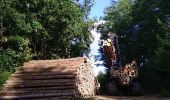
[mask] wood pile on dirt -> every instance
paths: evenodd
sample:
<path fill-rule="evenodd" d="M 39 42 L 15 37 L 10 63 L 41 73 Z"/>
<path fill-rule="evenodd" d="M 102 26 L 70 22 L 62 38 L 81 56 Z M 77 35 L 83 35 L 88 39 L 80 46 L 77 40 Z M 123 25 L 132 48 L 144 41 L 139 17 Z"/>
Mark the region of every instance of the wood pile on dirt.
<path fill-rule="evenodd" d="M 91 67 L 91 62 L 86 58 L 82 57 L 78 57 L 78 58 L 65 59 L 53 60 L 36 60 L 25 63 L 22 67 L 19 67 L 13 75 L 6 82 L 3 88 L 0 93 L 0 99 L 4 100 L 19 99 L 23 100 L 24 99 L 28 99 L 33 100 L 31 99 L 46 100 L 68 100 L 73 99 L 77 97 L 93 96 L 95 95 L 96 87 L 96 81 L 92 66 Z"/>

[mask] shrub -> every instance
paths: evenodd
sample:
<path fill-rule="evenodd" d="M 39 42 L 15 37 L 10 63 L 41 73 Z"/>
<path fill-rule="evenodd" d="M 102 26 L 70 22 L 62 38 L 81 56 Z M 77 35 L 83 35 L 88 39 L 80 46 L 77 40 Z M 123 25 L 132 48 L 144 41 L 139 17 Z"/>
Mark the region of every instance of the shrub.
<path fill-rule="evenodd" d="M 11 74 L 11 72 L 0 72 L 0 90 L 1 88 L 5 82 L 9 77 Z"/>
<path fill-rule="evenodd" d="M 9 48 L 16 51 L 17 54 L 19 55 L 21 59 L 20 59 L 22 63 L 31 59 L 32 55 L 31 53 L 31 49 L 29 47 L 30 43 L 29 39 L 25 38 L 26 37 L 16 36 L 12 36 L 8 37 L 8 40 L 6 44 L 8 48 Z"/>
<path fill-rule="evenodd" d="M 7 71 L 8 72 L 14 72 L 16 67 L 19 66 L 19 65 L 22 60 L 20 59 L 22 59 L 21 56 L 16 53 L 17 52 L 11 49 L 2 50 L 1 48 L 0 53 L 1 51 L 0 56 L 0 71 L 3 72 Z"/>
<path fill-rule="evenodd" d="M 32 56 L 31 51 L 31 49 L 29 47 L 29 40 L 23 37 L 17 36 L 10 36 L 12 37 L 8 37 L 6 42 L 3 43 L 3 49 L 0 49 L 0 71 L 3 72 L 14 72 L 16 67 L 18 67 L 18 66 L 26 61 L 30 60 Z"/>

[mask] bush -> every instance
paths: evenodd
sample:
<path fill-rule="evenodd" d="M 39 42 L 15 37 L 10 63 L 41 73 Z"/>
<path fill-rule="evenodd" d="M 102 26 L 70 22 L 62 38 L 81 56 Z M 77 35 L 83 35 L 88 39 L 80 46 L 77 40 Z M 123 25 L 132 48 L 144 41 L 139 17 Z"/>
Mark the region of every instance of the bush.
<path fill-rule="evenodd" d="M 11 72 L 0 72 L 0 90 L 1 88 L 5 82 L 9 77 L 11 74 Z"/>
<path fill-rule="evenodd" d="M 0 49 L 0 71 L 3 72 L 14 72 L 16 67 L 18 67 L 18 66 L 26 61 L 30 60 L 32 56 L 31 51 L 31 49 L 29 47 L 29 40 L 23 37 L 17 36 L 12 36 L 8 37 L 6 42 L 4 42 L 2 48 L 4 49 Z"/>
<path fill-rule="evenodd" d="M 30 43 L 29 39 L 25 38 L 26 37 L 16 36 L 10 36 L 9 38 L 8 36 L 8 41 L 4 44 L 8 46 L 6 47 L 9 48 L 15 51 L 16 51 L 16 53 L 20 56 L 20 60 L 22 60 L 19 62 L 23 62 L 22 63 L 31 59 L 32 55 L 31 53 L 31 49 L 29 47 Z"/>
<path fill-rule="evenodd" d="M 22 58 L 19 54 L 15 53 L 17 52 L 11 49 L 2 50 L 1 48 L 0 53 L 1 51 L 0 56 L 0 71 L 3 72 L 14 72 L 16 67 L 20 65 L 19 64 L 22 62 Z"/>

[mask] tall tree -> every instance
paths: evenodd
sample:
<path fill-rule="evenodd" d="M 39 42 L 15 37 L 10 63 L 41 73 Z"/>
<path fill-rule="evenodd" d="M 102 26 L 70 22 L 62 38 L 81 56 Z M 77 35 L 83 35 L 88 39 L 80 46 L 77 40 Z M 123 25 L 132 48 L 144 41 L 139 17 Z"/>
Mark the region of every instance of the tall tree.
<path fill-rule="evenodd" d="M 169 67 L 170 69 L 169 63 L 170 55 L 169 57 L 170 45 L 170 40 L 169 36 L 170 32 L 169 23 L 170 13 L 168 9 L 170 4 L 169 0 L 161 1 L 163 0 L 150 0 L 152 1 L 144 0 L 120 0 L 117 2 L 113 1 L 111 5 L 107 9 L 105 13 L 106 13 L 106 15 L 104 19 L 108 21 L 109 22 L 105 24 L 101 27 L 102 32 L 108 32 L 103 34 L 103 36 L 107 36 L 105 35 L 110 32 L 114 32 L 118 34 L 119 38 L 119 43 L 122 57 L 125 62 L 126 63 L 134 59 L 134 58 L 137 59 L 138 63 L 141 67 L 145 66 L 145 68 L 141 70 L 141 77 L 144 84 L 142 84 L 146 87 L 145 89 L 153 92 L 154 90 L 158 92 L 158 90 L 166 91 L 170 91 L 166 88 L 169 88 L 168 84 L 169 82 L 167 78 L 164 76 L 169 76 Z M 155 74 L 158 73 L 160 74 Z"/>
<path fill-rule="evenodd" d="M 87 5 L 80 6 L 73 2 L 69 0 L 37 0 L 1 0 L 2 6 L 1 5 L 2 9 L 1 8 L 2 13 L 5 13 L 0 17 L 1 27 L 1 37 L 6 37 L 6 40 L 8 40 L 8 36 L 14 35 L 15 36 L 25 37 L 29 39 L 30 41 L 30 46 L 28 46 L 32 49 L 32 53 L 34 53 L 34 58 L 39 59 L 56 58 L 61 57 L 80 56 L 80 52 L 85 50 L 89 46 L 87 46 L 90 42 L 90 33 L 88 29 L 90 24 L 92 23 L 87 22 L 89 21 L 84 19 L 87 14 L 88 13 L 91 6 L 92 2 L 91 0 L 86 0 L 82 1 Z M 8 48 L 5 43 L 3 45 L 2 42 L 1 43 L 3 49 Z M 86 8 L 87 10 L 82 10 Z M 1 39 L 1 41 L 4 40 L 5 39 Z"/>

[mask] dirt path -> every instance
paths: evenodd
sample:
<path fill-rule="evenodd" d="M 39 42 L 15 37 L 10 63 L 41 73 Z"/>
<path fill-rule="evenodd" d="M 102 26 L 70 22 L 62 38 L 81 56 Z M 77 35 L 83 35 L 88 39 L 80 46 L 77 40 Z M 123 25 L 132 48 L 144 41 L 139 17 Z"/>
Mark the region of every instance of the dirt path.
<path fill-rule="evenodd" d="M 170 100 L 170 98 L 160 98 L 154 97 L 140 96 L 96 96 L 94 100 Z"/>

